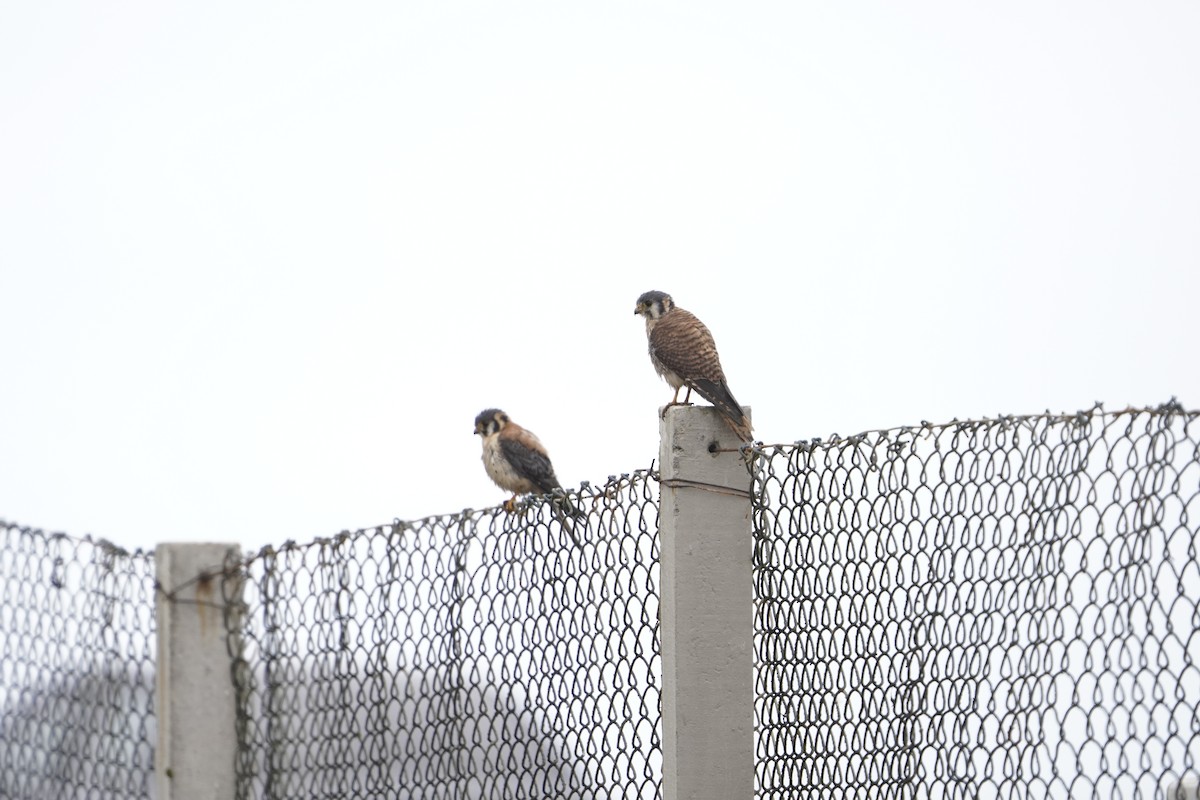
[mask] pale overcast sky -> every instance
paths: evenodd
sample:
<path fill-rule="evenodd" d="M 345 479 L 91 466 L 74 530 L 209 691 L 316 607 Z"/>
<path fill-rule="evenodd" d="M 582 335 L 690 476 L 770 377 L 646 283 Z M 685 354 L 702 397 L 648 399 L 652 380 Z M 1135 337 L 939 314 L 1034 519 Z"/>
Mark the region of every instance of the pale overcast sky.
<path fill-rule="evenodd" d="M 758 436 L 775 442 L 958 417 L 1163 403 L 1200 404 L 1195 313 L 1200 296 L 1200 7 L 1196 2 L 835 3 L 165 3 L 7 2 L 0 24 L 0 518 L 146 548 L 162 540 L 233 540 L 250 547 L 497 503 L 506 496 L 485 478 L 471 422 L 480 409 L 497 405 L 543 438 L 566 485 L 645 467 L 657 456 L 658 408 L 672 393 L 651 368 L 634 300 L 646 289 L 666 290 L 713 329 L 734 394 L 753 409 Z"/>

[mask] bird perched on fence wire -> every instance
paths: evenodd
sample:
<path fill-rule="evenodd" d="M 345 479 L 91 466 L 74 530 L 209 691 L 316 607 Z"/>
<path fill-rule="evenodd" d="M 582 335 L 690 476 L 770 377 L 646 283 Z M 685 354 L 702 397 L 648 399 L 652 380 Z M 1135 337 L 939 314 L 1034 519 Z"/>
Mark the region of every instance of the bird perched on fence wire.
<path fill-rule="evenodd" d="M 490 408 L 476 416 L 474 432 L 482 437 L 482 460 L 488 476 L 501 488 L 514 494 L 503 505 L 508 512 L 514 510 L 517 495 L 526 493 L 549 494 L 562 489 L 550 460 L 547 450 L 535 434 L 516 423 L 503 410 Z M 557 518 L 576 543 L 581 544 L 570 519 L 585 516 L 565 495 L 558 494 L 551 501 Z"/>
<path fill-rule="evenodd" d="M 687 387 L 687 393 L 682 404 L 687 404 L 693 390 L 713 404 L 728 425 L 743 442 L 752 441 L 752 426 L 728 387 L 711 331 L 694 315 L 677 306 L 669 294 L 659 291 L 648 291 L 638 298 L 634 313 L 645 317 L 650 358 L 656 370 L 675 390 L 670 406 L 679 405 L 678 396 L 680 388 Z"/>

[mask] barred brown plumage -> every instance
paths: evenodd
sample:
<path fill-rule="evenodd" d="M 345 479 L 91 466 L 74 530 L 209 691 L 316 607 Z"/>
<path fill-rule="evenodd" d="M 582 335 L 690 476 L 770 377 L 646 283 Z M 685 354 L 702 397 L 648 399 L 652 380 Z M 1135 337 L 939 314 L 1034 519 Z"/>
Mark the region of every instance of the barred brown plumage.
<path fill-rule="evenodd" d="M 693 389 L 717 408 L 728 425 L 743 442 L 752 441 L 752 425 L 729 389 L 711 332 L 695 315 L 675 305 L 671 295 L 658 291 L 650 291 L 639 296 L 634 313 L 645 317 L 650 357 L 656 371 L 676 390 L 669 405 L 677 405 L 679 389 L 687 387 L 686 404 Z"/>

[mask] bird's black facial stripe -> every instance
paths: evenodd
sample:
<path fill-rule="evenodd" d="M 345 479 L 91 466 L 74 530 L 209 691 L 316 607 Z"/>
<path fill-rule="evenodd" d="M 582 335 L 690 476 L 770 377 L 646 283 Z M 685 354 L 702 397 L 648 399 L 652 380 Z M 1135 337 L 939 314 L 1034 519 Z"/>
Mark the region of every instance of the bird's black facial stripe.
<path fill-rule="evenodd" d="M 638 298 L 637 313 L 642 314 L 649 319 L 659 319 L 673 307 L 673 300 L 669 294 L 659 291 L 648 291 Z"/>
<path fill-rule="evenodd" d="M 475 419 L 476 432 L 486 435 L 489 435 L 499 428 L 500 423 L 507 421 L 507 416 L 503 411 L 493 408 L 489 408 L 481 412 Z"/>

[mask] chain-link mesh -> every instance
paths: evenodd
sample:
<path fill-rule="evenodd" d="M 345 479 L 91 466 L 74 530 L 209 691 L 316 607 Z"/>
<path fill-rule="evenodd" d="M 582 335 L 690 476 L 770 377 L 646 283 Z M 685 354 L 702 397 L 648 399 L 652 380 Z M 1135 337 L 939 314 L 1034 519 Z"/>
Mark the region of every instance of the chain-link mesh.
<path fill-rule="evenodd" d="M 1200 774 L 1200 414 L 1171 404 L 1155 409 L 1018 417 L 879 431 L 843 439 L 755 447 L 753 521 L 757 798 L 1167 798 L 1167 786 Z M 224 578 L 231 671 L 238 707 L 237 793 L 239 798 L 652 798 L 662 796 L 657 488 L 653 472 L 636 472 L 574 496 L 584 516 L 567 522 L 546 499 L 348 533 L 302 546 L 289 543 L 229 565 Z M 150 797 L 153 754 L 154 579 L 149 555 L 0 523 L 0 798 Z"/>
<path fill-rule="evenodd" d="M 569 522 L 583 546 L 577 546 L 550 502 L 529 499 L 510 513 L 497 509 L 395 524 L 314 542 L 265 550 L 248 560 L 226 584 L 239 720 L 238 798 L 635 798 L 656 796 L 661 784 L 660 710 L 661 664 L 658 652 L 657 486 L 650 474 L 638 471 L 572 497 L 584 515 Z"/>
<path fill-rule="evenodd" d="M 80 540 L 0 522 L 0 798 L 119 800 L 150 797 L 153 780 L 155 621 L 153 559 L 147 553 L 127 552 L 104 541 Z"/>
<path fill-rule="evenodd" d="M 1163 798 L 1172 782 L 1195 775 L 1200 754 L 1200 566 L 1200 451 L 1196 415 L 1172 404 L 1153 410 L 1015 418 L 881 431 L 850 438 L 762 448 L 755 466 L 755 516 L 757 781 L 759 798 Z"/>

